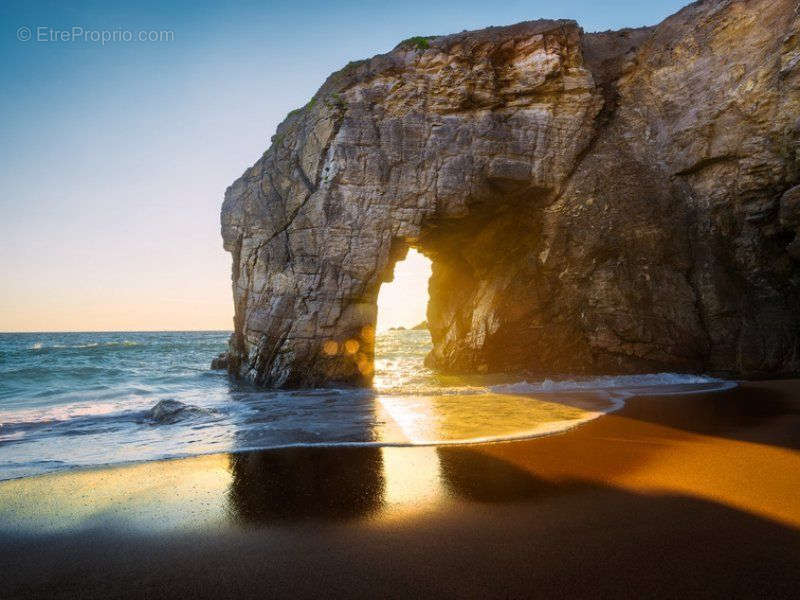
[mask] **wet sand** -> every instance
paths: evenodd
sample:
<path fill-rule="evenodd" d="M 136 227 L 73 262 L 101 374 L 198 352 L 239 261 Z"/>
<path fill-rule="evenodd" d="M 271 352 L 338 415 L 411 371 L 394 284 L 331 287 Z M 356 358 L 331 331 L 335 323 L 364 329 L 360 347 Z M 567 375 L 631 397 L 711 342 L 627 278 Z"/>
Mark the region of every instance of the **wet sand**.
<path fill-rule="evenodd" d="M 343 598 L 462 597 L 466 598 L 639 597 L 797 598 L 800 586 L 800 381 L 750 383 L 726 392 L 682 396 L 634 398 L 620 411 L 559 435 L 517 442 L 449 447 L 296 449 L 217 455 L 44 476 L 0 483 L 0 598 L 206 598 L 339 597 Z"/>

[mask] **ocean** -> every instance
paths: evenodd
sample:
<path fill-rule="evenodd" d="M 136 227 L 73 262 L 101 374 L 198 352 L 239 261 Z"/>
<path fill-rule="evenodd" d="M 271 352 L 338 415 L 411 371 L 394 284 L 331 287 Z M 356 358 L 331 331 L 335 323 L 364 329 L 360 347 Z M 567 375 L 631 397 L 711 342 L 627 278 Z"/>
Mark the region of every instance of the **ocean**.
<path fill-rule="evenodd" d="M 527 382 L 488 377 L 466 378 L 438 375 L 423 367 L 422 360 L 432 344 L 426 330 L 399 330 L 378 334 L 376 344 L 375 381 L 372 389 L 261 390 L 229 379 L 226 373 L 209 369 L 211 359 L 224 350 L 230 332 L 0 333 L 0 480 L 68 469 L 211 453 L 292 446 L 331 445 L 425 445 L 507 440 L 562 431 L 619 408 L 630 394 L 680 393 L 718 389 L 732 384 L 708 377 L 665 373 L 631 376 Z"/>

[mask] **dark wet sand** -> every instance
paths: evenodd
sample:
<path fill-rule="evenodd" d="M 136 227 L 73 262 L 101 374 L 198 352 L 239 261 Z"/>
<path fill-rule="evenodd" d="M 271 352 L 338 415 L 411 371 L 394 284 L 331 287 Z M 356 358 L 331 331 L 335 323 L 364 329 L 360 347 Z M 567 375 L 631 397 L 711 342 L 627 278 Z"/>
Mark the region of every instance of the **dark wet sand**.
<path fill-rule="evenodd" d="M 300 449 L 209 456 L 17 480 L 0 484 L 0 598 L 248 598 L 301 597 L 382 598 L 389 597 L 528 598 L 533 597 L 800 598 L 800 381 L 752 383 L 725 393 L 630 400 L 623 410 L 563 434 L 520 442 L 455 447 Z"/>

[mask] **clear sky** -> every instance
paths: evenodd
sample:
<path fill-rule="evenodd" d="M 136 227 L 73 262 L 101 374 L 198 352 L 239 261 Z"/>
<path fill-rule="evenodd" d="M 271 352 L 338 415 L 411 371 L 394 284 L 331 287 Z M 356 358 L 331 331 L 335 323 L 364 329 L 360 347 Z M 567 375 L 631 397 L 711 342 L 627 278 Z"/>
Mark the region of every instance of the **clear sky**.
<path fill-rule="evenodd" d="M 220 247 L 219 209 L 225 188 L 261 155 L 276 127 L 288 111 L 304 104 L 330 73 L 350 61 L 390 50 L 400 40 L 416 35 L 442 34 L 539 18 L 575 18 L 588 31 L 656 23 L 685 4 L 683 0 L 472 1 L 268 2 L 70 1 L 5 0 L 0 7 L 0 192 L 0 274 L 0 331 L 231 329 L 229 257 Z M 149 31 L 170 32 L 159 41 L 101 41 L 103 35 L 148 35 Z M 381 294 L 385 316 L 408 304 L 403 294 Z M 419 261 L 412 279 L 428 266 Z"/>

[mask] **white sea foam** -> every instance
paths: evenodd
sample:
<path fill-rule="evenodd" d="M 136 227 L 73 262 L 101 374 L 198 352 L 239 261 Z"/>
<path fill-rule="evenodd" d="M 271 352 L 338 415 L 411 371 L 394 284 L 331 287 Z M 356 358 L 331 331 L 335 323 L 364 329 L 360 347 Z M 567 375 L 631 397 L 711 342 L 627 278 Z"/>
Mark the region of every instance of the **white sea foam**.
<path fill-rule="evenodd" d="M 122 341 L 92 342 L 77 344 L 55 344 L 45 345 L 41 342 L 37 342 L 28 347 L 28 350 L 49 350 L 72 349 L 83 349 L 101 347 L 112 347 L 116 346 L 125 347 L 131 347 L 138 346 L 139 342 L 124 340 Z"/>
<path fill-rule="evenodd" d="M 553 380 L 548 378 L 537 382 L 520 381 L 515 383 L 490 386 L 491 391 L 499 393 L 529 394 L 540 393 L 584 391 L 605 391 L 609 390 L 621 393 L 664 393 L 665 389 L 680 386 L 687 389 L 692 386 L 700 386 L 697 391 L 702 391 L 711 386 L 728 386 L 730 382 L 708 376 L 662 372 L 649 374 L 625 375 Z"/>
<path fill-rule="evenodd" d="M 0 411 L 0 424 L 8 425 L 26 423 L 49 423 L 67 421 L 73 419 L 87 417 L 104 416 L 123 411 L 127 408 L 125 398 L 112 402 L 79 402 L 35 409 Z"/>

